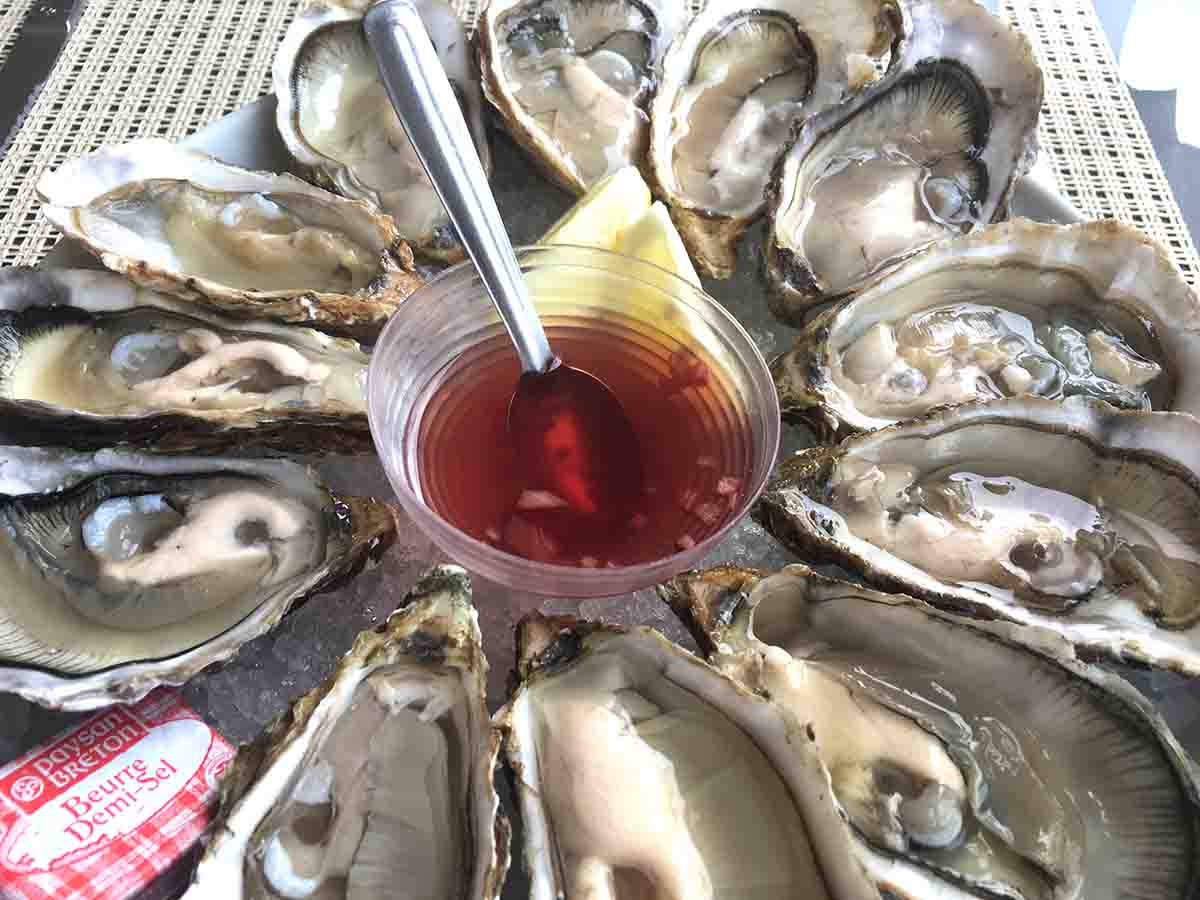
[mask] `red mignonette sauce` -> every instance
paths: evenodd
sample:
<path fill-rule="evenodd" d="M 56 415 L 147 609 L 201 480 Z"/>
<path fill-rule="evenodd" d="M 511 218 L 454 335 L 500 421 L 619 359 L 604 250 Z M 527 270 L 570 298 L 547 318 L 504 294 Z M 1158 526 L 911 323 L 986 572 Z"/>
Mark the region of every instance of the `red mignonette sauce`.
<path fill-rule="evenodd" d="M 712 378 L 710 365 L 689 348 L 636 340 L 593 321 L 547 328 L 549 340 L 564 360 L 604 381 L 622 405 L 635 434 L 640 458 L 627 461 L 623 471 L 589 472 L 588 460 L 605 456 L 589 448 L 578 424 L 587 412 L 572 409 L 569 400 L 558 406 L 538 434 L 545 443 L 540 454 L 519 446 L 508 428 L 508 406 L 521 370 L 507 335 L 500 333 L 451 363 L 422 415 L 418 442 L 420 482 L 425 502 L 442 517 L 470 535 L 510 553 L 539 562 L 586 567 L 619 567 L 654 561 L 695 545 L 723 527 L 741 499 L 742 485 L 736 474 L 746 470 L 750 448 L 724 390 Z"/>

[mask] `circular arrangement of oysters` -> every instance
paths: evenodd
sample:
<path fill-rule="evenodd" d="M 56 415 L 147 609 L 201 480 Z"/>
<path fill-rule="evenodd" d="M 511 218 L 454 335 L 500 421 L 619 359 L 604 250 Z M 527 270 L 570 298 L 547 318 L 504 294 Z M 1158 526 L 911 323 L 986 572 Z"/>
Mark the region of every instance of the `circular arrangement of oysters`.
<path fill-rule="evenodd" d="M 491 162 L 483 101 L 549 179 L 577 194 L 623 166 L 639 166 L 705 276 L 731 276 L 743 231 L 766 218 L 761 265 L 771 308 L 785 323 L 809 322 L 773 369 L 784 411 L 827 441 L 782 462 L 754 514 L 770 533 L 809 562 L 834 563 L 875 590 L 791 566 L 771 575 L 727 567 L 684 575 L 659 589 L 705 651 L 701 659 L 652 631 L 534 615 L 517 627 L 518 663 L 507 704 L 488 720 L 484 650 L 466 573 L 450 565 L 429 572 L 382 625 L 359 636 L 332 676 L 242 750 L 222 781 L 222 807 L 187 897 L 498 899 L 508 865 L 508 826 L 492 778 L 501 747 L 520 810 L 523 856 L 535 900 L 772 900 L 789 897 L 931 900 L 1188 900 L 1200 892 L 1200 790 L 1197 769 L 1149 703 L 1113 672 L 1081 662 L 1075 652 L 1200 675 L 1200 302 L 1156 244 L 1113 221 L 1061 226 L 1007 220 L 1013 186 L 1032 162 L 1043 81 L 1027 41 L 972 0 L 771 0 L 757 6 L 714 0 L 693 16 L 684 0 L 490 0 L 473 37 L 442 0 L 416 0 L 486 166 Z M 179 684 L 277 623 L 292 604 L 348 572 L 390 539 L 396 521 L 381 501 L 335 495 L 298 462 L 232 455 L 244 446 L 270 453 L 369 449 L 362 389 L 369 345 L 395 307 L 422 283 L 413 252 L 434 268 L 463 254 L 387 98 L 359 26 L 369 0 L 314 0 L 298 13 L 275 57 L 276 125 L 298 175 L 247 171 L 159 139 L 103 148 L 42 175 L 46 217 L 113 271 L 0 269 L 0 690 L 66 710 L 134 700 L 159 684 Z"/>

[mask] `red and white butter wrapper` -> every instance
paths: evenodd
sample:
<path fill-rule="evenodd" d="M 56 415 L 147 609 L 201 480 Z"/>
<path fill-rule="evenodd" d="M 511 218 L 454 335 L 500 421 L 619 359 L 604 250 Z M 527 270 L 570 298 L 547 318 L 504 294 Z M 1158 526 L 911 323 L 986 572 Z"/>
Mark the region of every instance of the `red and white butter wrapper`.
<path fill-rule="evenodd" d="M 187 852 L 207 826 L 216 796 L 217 780 L 235 751 L 171 690 L 158 689 L 133 706 L 109 707 L 0 770 L 0 896 L 14 900 L 125 900 L 143 889 Z"/>

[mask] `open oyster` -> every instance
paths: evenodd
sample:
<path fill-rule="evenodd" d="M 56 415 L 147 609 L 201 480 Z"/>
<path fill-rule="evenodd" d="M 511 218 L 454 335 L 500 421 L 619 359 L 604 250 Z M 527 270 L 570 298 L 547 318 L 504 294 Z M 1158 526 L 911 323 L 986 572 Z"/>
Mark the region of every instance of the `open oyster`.
<path fill-rule="evenodd" d="M 881 888 L 903 897 L 924 898 L 970 896 L 1048 900 L 1056 898 L 1183 900 L 1200 888 L 1200 803 L 1196 769 L 1153 707 L 1132 686 L 1111 673 L 1077 662 L 1068 644 L 1035 628 L 975 622 L 936 611 L 916 599 L 880 593 L 817 575 L 801 565 L 767 576 L 732 568 L 680 576 L 665 592 L 721 669 L 810 722 L 820 757 L 831 772 L 833 791 L 860 840 L 860 856 Z"/>
<path fill-rule="evenodd" d="M 1077 395 L 1094 397 L 1123 408 L 1200 412 L 1200 300 L 1161 247 L 1134 228 L 1109 220 L 1061 227 L 1018 220 L 987 227 L 974 234 L 940 242 L 872 281 L 858 296 L 816 318 L 772 366 L 785 416 L 805 418 L 821 434 L 834 437 L 882 427 L 946 404 L 1027 395 L 1058 399 Z"/>
<path fill-rule="evenodd" d="M 243 747 L 223 778 L 220 811 L 212 839 L 197 868 L 188 900 L 259 898 L 350 898 L 417 897 L 433 900 L 493 900 L 499 896 L 508 862 L 508 828 L 491 781 L 499 740 L 491 728 L 484 701 L 486 667 L 466 572 L 448 565 L 429 572 L 381 627 L 360 634 L 329 680 L 300 699 L 253 744 Z"/>
<path fill-rule="evenodd" d="M 44 174 L 38 184 L 45 214 L 65 235 L 80 241 L 108 267 L 147 287 L 197 301 L 236 318 L 263 318 L 310 326 L 362 339 L 373 339 L 399 303 L 422 282 L 413 269 L 412 255 L 389 217 L 375 213 L 366 203 L 344 199 L 291 176 L 243 170 L 160 139 L 144 139 L 95 151 Z"/>
<path fill-rule="evenodd" d="M 581 193 L 605 176 L 629 164 L 643 165 L 649 132 L 648 104 L 657 84 L 659 60 L 687 14 L 684 0 L 490 0 L 479 21 L 480 66 L 487 98 L 503 116 L 508 130 L 552 179 L 573 193 Z"/>
<path fill-rule="evenodd" d="M 392 217 L 400 234 L 423 254 L 446 260 L 461 258 L 463 254 L 448 217 L 387 96 L 372 53 L 363 34 L 361 20 L 372 0 L 317 0 L 301 10 L 288 29 L 275 56 L 272 81 L 279 101 L 276 116 L 278 130 L 291 155 L 317 180 L 348 197 L 369 201 Z M 416 4 L 461 105 L 486 173 L 491 169 L 490 152 L 482 114 L 483 100 L 474 54 L 460 19 L 443 0 L 423 0 Z"/>
<path fill-rule="evenodd" d="M 812 304 L 855 293 L 866 278 L 934 241 L 1004 218 L 1015 179 L 1031 161 L 1044 85 L 1027 39 L 972 0 L 914 0 L 906 6 L 906 40 L 888 75 L 844 104 L 809 119 L 773 174 L 766 199 L 771 223 L 764 256 L 778 316 L 797 321 Z"/>
<path fill-rule="evenodd" d="M 749 6 L 718 0 L 703 8 L 671 45 L 662 62 L 662 81 L 651 105 L 650 172 L 655 192 L 664 198 L 695 262 L 707 275 L 724 278 L 732 275 L 737 241 L 748 225 L 762 213 L 768 176 L 799 120 L 839 102 L 875 73 L 871 63 L 885 54 L 899 37 L 901 16 L 896 0 L 857 0 L 834 4 L 811 3 L 804 0 L 775 0 Z"/>
<path fill-rule="evenodd" d="M 183 450 L 253 443 L 284 449 L 359 451 L 371 449 L 363 389 L 368 356 L 353 342 L 299 327 L 227 320 L 133 284 L 112 273 L 87 270 L 41 270 L 0 268 L 0 436 L 8 441 L 92 449 L 119 444 L 152 445 L 155 450 Z"/>
<path fill-rule="evenodd" d="M 207 666 L 233 654 L 242 643 L 272 628 L 295 601 L 346 574 L 394 531 L 391 510 L 374 499 L 333 496 L 307 468 L 286 461 L 147 456 L 110 450 L 87 454 L 38 448 L 4 447 L 0 451 L 0 689 L 55 708 L 82 709 L 138 699 L 158 684 L 180 684 Z"/>
<path fill-rule="evenodd" d="M 514 775 L 522 815 L 532 898 L 798 898 L 876 898 L 876 891 L 852 856 L 849 832 L 829 799 L 829 784 L 803 720 L 752 694 L 650 629 L 623 630 L 566 618 L 546 619 L 536 616 L 522 623 L 519 636 L 521 686 L 495 720 L 504 733 L 506 757 Z"/>
<path fill-rule="evenodd" d="M 951 609 L 1044 626 L 1085 649 L 1200 675 L 1200 420 L 1182 413 L 1122 412 L 1100 401 L 1072 398 L 1062 403 L 1029 398 L 970 404 L 851 438 L 837 447 L 804 450 L 781 464 L 754 513 L 770 532 L 809 559 L 839 562 L 884 589 L 899 589 Z"/>

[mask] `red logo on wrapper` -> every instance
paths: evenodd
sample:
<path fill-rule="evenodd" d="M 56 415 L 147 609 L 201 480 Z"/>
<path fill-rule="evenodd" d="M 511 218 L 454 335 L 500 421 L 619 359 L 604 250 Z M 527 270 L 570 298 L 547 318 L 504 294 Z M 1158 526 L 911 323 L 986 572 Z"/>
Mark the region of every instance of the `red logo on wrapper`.
<path fill-rule="evenodd" d="M 171 691 L 157 690 L 133 706 L 109 708 L 0 770 L 0 895 L 17 900 L 124 900 L 143 888 L 191 847 L 208 823 L 218 775 L 233 756 L 233 749 Z"/>

